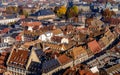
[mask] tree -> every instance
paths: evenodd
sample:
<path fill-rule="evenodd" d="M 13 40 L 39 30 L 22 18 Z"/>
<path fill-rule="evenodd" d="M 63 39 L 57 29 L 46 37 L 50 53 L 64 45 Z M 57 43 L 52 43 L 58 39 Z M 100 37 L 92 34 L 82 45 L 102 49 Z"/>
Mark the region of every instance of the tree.
<path fill-rule="evenodd" d="M 24 10 L 22 13 L 24 15 L 26 16 L 24 17 L 28 17 L 28 15 L 29 15 L 27 11 Z"/>
<path fill-rule="evenodd" d="M 18 13 L 19 11 L 18 12 L 18 7 L 11 6 L 6 8 L 6 12 L 9 14 Z"/>
<path fill-rule="evenodd" d="M 57 16 L 61 18 L 62 17 L 66 14 L 66 10 L 67 10 L 65 6 L 61 6 L 59 7 L 55 7 L 54 12 L 55 12 Z"/>
<path fill-rule="evenodd" d="M 75 5 L 73 6 L 68 8 L 66 14 L 66 19 L 73 18 L 74 21 L 78 21 L 79 10 L 77 6 Z"/>
<path fill-rule="evenodd" d="M 79 11 L 78 6 L 74 5 L 72 8 L 72 9 L 74 12 L 75 16 L 78 15 Z"/>
<path fill-rule="evenodd" d="M 19 14 L 21 15 L 25 15 L 23 16 L 28 17 L 29 13 L 25 10 L 23 9 L 25 8 L 19 7 Z"/>

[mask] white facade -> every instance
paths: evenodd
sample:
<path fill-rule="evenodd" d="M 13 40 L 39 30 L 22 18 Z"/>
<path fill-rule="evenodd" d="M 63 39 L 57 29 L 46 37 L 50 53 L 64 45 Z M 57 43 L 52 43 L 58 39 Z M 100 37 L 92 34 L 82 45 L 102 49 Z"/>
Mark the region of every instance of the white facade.
<path fill-rule="evenodd" d="M 28 29 L 29 31 L 33 31 L 33 27 L 29 26 Z"/>
<path fill-rule="evenodd" d="M 15 39 L 11 37 L 5 37 L 3 40 L 4 43 L 13 44 L 15 41 Z"/>
<path fill-rule="evenodd" d="M 39 36 L 39 39 L 46 42 L 47 41 L 51 41 L 51 37 L 53 36 L 53 33 L 49 32 L 46 32 L 46 33 Z"/>
<path fill-rule="evenodd" d="M 20 20 L 20 18 L 13 18 L 11 19 L 4 19 L 0 20 L 0 24 L 7 24 L 11 22 L 14 22 Z"/>
<path fill-rule="evenodd" d="M 68 38 L 62 38 L 61 41 L 61 43 L 67 43 L 68 44 L 69 42 Z"/>

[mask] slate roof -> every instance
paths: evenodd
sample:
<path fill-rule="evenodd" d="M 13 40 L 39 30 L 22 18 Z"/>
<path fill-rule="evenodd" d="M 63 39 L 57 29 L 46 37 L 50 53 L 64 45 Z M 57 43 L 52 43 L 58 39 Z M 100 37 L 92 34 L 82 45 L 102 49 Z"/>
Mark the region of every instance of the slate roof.
<path fill-rule="evenodd" d="M 18 15 L 14 14 L 12 15 L 4 16 L 8 19 L 17 18 L 17 16 Z"/>
<path fill-rule="evenodd" d="M 17 38 L 15 37 L 19 35 L 19 33 L 14 33 L 10 36 L 13 38 Z"/>
<path fill-rule="evenodd" d="M 0 15 L 0 20 L 4 19 L 5 16 L 5 19 L 10 19 L 17 18 L 17 14 L 11 14 L 13 15 L 1 16 Z"/>
<path fill-rule="evenodd" d="M 35 17 L 39 16 L 43 16 L 55 14 L 54 13 L 52 10 L 48 9 L 41 9 L 43 10 L 39 10 L 39 11 L 35 13 L 30 15 L 31 16 L 37 16 Z"/>
<path fill-rule="evenodd" d="M 36 53 L 39 59 L 41 60 L 41 57 L 46 55 L 45 54 L 42 50 L 35 50 Z"/>
<path fill-rule="evenodd" d="M 57 59 L 51 59 L 51 60 L 44 62 L 42 68 L 43 73 L 48 73 L 48 72 L 53 70 L 54 69 L 55 69 L 60 66 L 60 64 Z"/>
<path fill-rule="evenodd" d="M 2 29 L 8 28 L 8 25 L 0 25 L 0 30 L 4 30 Z"/>
<path fill-rule="evenodd" d="M 42 64 L 37 62 L 32 61 L 30 64 L 30 65 L 28 69 L 30 72 L 41 72 Z"/>
<path fill-rule="evenodd" d="M 22 31 L 22 29 L 18 28 L 14 28 L 10 30 L 9 33 L 14 33 Z"/>

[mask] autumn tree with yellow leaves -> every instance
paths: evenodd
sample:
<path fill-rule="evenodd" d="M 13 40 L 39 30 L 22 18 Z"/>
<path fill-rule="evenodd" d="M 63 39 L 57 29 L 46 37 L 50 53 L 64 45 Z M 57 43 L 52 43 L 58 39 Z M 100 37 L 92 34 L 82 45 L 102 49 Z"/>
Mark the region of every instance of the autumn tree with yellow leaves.
<path fill-rule="evenodd" d="M 54 12 L 55 12 L 57 16 L 61 18 L 65 16 L 67 8 L 65 6 L 61 6 L 59 7 L 55 7 Z"/>

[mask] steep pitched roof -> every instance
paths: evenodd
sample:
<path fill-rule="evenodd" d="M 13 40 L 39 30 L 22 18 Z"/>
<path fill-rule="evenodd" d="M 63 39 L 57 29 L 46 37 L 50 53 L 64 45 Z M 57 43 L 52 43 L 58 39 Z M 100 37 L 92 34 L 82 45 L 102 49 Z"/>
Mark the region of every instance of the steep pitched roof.
<path fill-rule="evenodd" d="M 89 41 L 88 46 L 93 53 L 96 53 L 100 52 L 101 48 L 97 41 L 95 40 L 90 42 Z"/>
<path fill-rule="evenodd" d="M 29 68 L 27 69 L 32 72 L 38 72 L 36 73 L 40 72 L 39 73 L 41 72 L 42 64 L 37 62 L 32 61 L 30 64 Z"/>
<path fill-rule="evenodd" d="M 35 52 L 37 56 L 41 61 L 42 58 L 40 57 L 45 56 L 45 53 L 41 50 L 37 49 L 39 50 L 35 50 Z"/>
<path fill-rule="evenodd" d="M 8 65 L 15 66 L 23 68 L 25 68 L 25 66 L 26 66 L 29 54 L 29 51 L 27 50 L 18 50 L 14 49 L 11 54 L 9 58 Z"/>
<path fill-rule="evenodd" d="M 47 72 L 51 71 L 60 66 L 60 64 L 57 59 L 52 59 L 43 63 L 42 68 L 43 73 L 47 73 Z"/>

